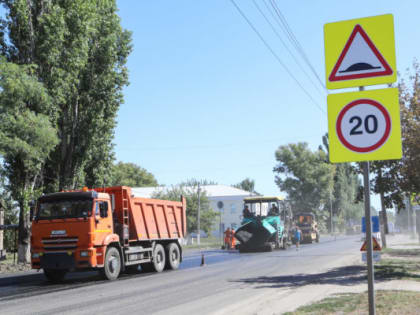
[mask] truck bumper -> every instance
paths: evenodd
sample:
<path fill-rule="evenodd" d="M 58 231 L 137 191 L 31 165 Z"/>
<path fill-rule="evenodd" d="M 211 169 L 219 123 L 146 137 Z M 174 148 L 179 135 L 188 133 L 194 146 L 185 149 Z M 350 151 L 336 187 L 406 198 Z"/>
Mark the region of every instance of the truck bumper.
<path fill-rule="evenodd" d="M 83 250 L 64 252 L 46 252 L 40 253 L 37 258 L 32 258 L 31 263 L 33 269 L 65 269 L 70 270 L 91 268 L 97 266 L 97 261 L 96 257 L 97 253 L 96 249 L 93 248 L 88 250 Z M 83 256 L 80 254 L 83 252 L 88 254 Z"/>
<path fill-rule="evenodd" d="M 40 259 L 40 267 L 44 269 L 65 269 L 69 270 L 74 269 L 76 268 L 76 264 L 74 254 L 70 255 L 67 253 L 45 253 Z"/>

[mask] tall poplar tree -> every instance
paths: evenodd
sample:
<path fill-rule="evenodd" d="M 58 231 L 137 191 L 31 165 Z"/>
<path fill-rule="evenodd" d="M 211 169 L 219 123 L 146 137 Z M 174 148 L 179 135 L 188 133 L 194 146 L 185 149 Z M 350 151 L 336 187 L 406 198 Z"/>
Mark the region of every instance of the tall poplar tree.
<path fill-rule="evenodd" d="M 2 170 L 7 178 L 6 188 L 10 191 L 12 197 L 19 206 L 19 253 L 18 258 L 19 262 L 29 262 L 29 224 L 27 216 L 29 208 L 29 201 L 37 197 L 37 185 L 40 181 L 42 170 L 50 153 L 58 142 L 55 126 L 55 121 L 50 119 L 51 109 L 50 99 L 44 87 L 32 74 L 34 68 L 30 66 L 12 64 L 0 59 L 0 155 L 2 159 Z"/>
<path fill-rule="evenodd" d="M 54 110 L 50 114 L 56 117 L 59 142 L 45 166 L 43 173 L 43 182 L 46 191 L 68 188 L 73 188 L 86 184 L 93 186 L 103 184 L 105 175 L 109 177 L 113 159 L 113 149 L 112 144 L 117 112 L 122 101 L 122 88 L 129 83 L 125 64 L 131 49 L 131 34 L 121 27 L 115 0 L 0 0 L 6 10 L 6 17 L 0 24 L 7 37 L 0 35 L 1 52 L 11 62 L 19 64 L 37 64 L 36 75 L 43 84 L 51 97 Z"/>

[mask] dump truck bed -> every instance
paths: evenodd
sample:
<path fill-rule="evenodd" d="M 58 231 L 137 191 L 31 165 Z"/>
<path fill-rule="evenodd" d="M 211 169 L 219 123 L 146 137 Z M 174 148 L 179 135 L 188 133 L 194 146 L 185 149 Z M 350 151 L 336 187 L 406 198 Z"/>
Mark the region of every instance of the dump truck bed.
<path fill-rule="evenodd" d="M 173 201 L 134 197 L 131 192 L 131 188 L 123 186 L 112 187 L 104 188 L 105 192 L 114 196 L 113 206 L 115 210 L 114 214 L 119 224 L 128 224 L 129 230 L 129 241 L 139 241 L 183 238 L 186 234 L 186 205 L 185 198 L 182 198 L 182 201 Z"/>

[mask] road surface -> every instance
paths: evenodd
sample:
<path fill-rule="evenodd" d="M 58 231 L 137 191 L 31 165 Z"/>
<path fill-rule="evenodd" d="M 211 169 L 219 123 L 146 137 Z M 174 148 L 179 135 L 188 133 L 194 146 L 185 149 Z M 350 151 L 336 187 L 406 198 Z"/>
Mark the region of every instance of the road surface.
<path fill-rule="evenodd" d="M 133 275 L 122 275 L 116 282 L 103 281 L 95 272 L 69 274 L 63 284 L 53 285 L 47 282 L 42 273 L 32 272 L 0 276 L 0 314 L 123 314 L 127 313 L 146 314 L 156 313 L 167 314 L 205 314 L 237 312 L 244 313 L 264 297 L 285 288 L 289 290 L 311 283 L 331 282 L 338 281 L 339 275 L 336 268 L 360 256 L 360 236 L 341 236 L 336 239 L 329 237 L 322 238 L 320 243 L 304 245 L 297 252 L 294 246 L 286 251 L 282 250 L 265 253 L 252 253 L 240 254 L 236 251 L 211 250 L 200 252 L 186 252 L 180 270 L 160 273 L 141 273 Z M 205 266 L 201 267 L 201 252 L 205 258 Z M 272 313 L 279 312 L 273 308 Z"/>

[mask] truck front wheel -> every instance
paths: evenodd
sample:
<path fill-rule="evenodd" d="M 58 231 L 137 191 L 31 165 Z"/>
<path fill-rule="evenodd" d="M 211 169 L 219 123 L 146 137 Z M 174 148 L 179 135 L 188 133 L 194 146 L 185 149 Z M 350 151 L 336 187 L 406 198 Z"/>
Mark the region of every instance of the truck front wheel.
<path fill-rule="evenodd" d="M 48 280 L 49 281 L 53 283 L 59 283 L 63 281 L 65 276 L 67 272 L 67 270 L 62 270 L 44 269 L 44 274 L 45 276 Z"/>
<path fill-rule="evenodd" d="M 121 263 L 120 254 L 117 248 L 113 247 L 109 247 L 106 253 L 105 260 L 104 268 L 102 269 L 102 273 L 105 278 L 112 281 L 113 280 L 117 279 L 120 273 L 121 269 Z"/>
<path fill-rule="evenodd" d="M 166 246 L 166 255 L 167 253 L 166 262 L 166 269 L 170 269 L 175 270 L 179 268 L 181 257 L 180 250 L 177 244 L 175 243 L 171 243 Z"/>

